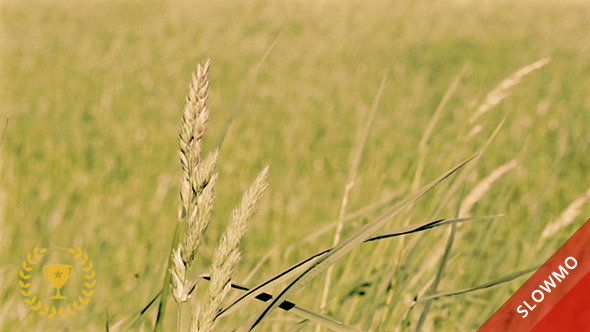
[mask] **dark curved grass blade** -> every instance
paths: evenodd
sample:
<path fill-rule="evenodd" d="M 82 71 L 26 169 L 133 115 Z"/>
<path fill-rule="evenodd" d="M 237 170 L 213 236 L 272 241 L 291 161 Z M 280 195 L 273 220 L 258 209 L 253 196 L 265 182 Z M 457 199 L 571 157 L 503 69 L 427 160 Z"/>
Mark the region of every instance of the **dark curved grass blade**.
<path fill-rule="evenodd" d="M 492 287 L 506 283 L 511 281 L 517 278 L 527 274 L 535 271 L 541 267 L 541 265 L 537 265 L 527 269 L 519 271 L 513 273 L 500 278 L 496 280 L 479 285 L 474 287 L 457 290 L 442 292 L 435 294 L 416 300 L 416 304 L 417 303 L 434 300 L 443 297 L 454 296 L 471 292 Z"/>
<path fill-rule="evenodd" d="M 269 314 L 280 305 L 283 300 L 289 297 L 303 287 L 319 274 L 364 242 L 377 232 L 379 228 L 383 226 L 394 216 L 402 211 L 432 189 L 441 182 L 454 173 L 471 160 L 477 156 L 477 154 L 459 164 L 432 182 L 391 207 L 376 219 L 360 228 L 334 248 L 316 261 L 304 272 L 286 287 L 256 319 L 250 329 L 251 330 L 256 326 Z"/>
<path fill-rule="evenodd" d="M 369 242 L 387 238 L 399 236 L 418 232 L 437 227 L 448 225 L 456 224 L 465 222 L 482 220 L 496 218 L 504 215 L 486 215 L 484 216 L 478 216 L 459 218 L 440 219 L 435 221 L 427 222 L 419 224 L 414 224 L 384 231 L 378 233 L 365 241 L 365 242 Z"/>

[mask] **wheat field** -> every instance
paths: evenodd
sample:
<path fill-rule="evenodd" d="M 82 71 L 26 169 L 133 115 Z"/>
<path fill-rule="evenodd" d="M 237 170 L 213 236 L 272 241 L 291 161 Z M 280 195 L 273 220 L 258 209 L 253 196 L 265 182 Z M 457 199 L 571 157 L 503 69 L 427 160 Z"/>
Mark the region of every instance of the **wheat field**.
<path fill-rule="evenodd" d="M 587 2 L 571 0 L 557 2 L 524 0 L 478 1 L 310 1 L 134 1 L 2 0 L 0 4 L 0 117 L 10 116 L 0 154 L 0 331 L 151 331 L 156 321 L 159 299 L 139 314 L 162 289 L 181 202 L 179 185 L 184 174 L 179 159 L 179 131 L 188 84 L 198 63 L 211 58 L 208 128 L 201 145 L 204 155 L 220 144 L 212 218 L 191 268 L 192 277 L 208 272 L 232 211 L 259 173 L 269 165 L 268 185 L 240 243 L 241 256 L 232 280 L 247 287 L 254 287 L 300 261 L 344 241 L 396 203 L 479 151 L 475 159 L 378 228 L 383 231 L 445 218 L 473 218 L 468 221 L 359 245 L 287 298 L 299 307 L 363 331 L 474 331 L 526 280 L 529 270 L 543 263 L 589 216 L 590 86 L 590 7 Z M 36 247 L 82 247 L 93 260 L 98 284 L 87 309 L 68 319 L 41 317 L 30 310 L 19 290 L 19 264 Z M 256 331 L 328 331 L 292 312 L 276 309 L 258 323 Z M 229 331 L 250 325 L 270 303 L 253 300 L 216 322 L 219 331 Z M 201 280 L 182 312 L 181 328 L 188 331 L 192 302 L 207 302 L 208 280 Z M 165 331 L 177 330 L 177 308 L 171 295 L 161 328 Z M 289 284 L 285 281 L 268 292 L 277 295 Z M 238 289 L 230 290 L 226 301 L 244 293 Z M 439 296 L 461 290 L 465 293 Z"/>

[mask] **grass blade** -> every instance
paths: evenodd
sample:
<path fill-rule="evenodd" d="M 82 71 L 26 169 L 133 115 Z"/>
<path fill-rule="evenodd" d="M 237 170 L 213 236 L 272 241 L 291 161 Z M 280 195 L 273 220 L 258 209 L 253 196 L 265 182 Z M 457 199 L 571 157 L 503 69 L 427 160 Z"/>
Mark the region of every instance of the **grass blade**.
<path fill-rule="evenodd" d="M 6 117 L 6 121 L 5 126 L 3 131 L 2 136 L 0 140 L 0 147 L 2 146 L 5 138 L 8 127 L 9 122 L 10 118 L 8 114 Z"/>
<path fill-rule="evenodd" d="M 282 36 L 282 31 L 279 35 L 267 50 L 255 68 L 253 73 L 250 77 L 243 89 L 236 103 L 235 103 L 229 116 L 226 120 L 223 127 L 217 137 L 213 146 L 212 151 L 215 149 L 220 149 L 220 148 L 231 125 L 238 111 L 242 105 L 245 98 L 251 87 L 255 82 L 258 76 L 260 69 L 270 54 L 273 49 L 279 41 Z"/>
<path fill-rule="evenodd" d="M 527 274 L 535 271 L 541 267 L 541 265 L 537 265 L 527 269 L 515 272 L 495 280 L 474 287 L 457 290 L 442 292 L 435 294 L 416 300 L 416 304 L 417 303 L 434 300 L 443 297 L 454 296 L 471 292 L 492 287 L 508 282 Z"/>
<path fill-rule="evenodd" d="M 369 242 L 387 238 L 399 236 L 414 233 L 441 226 L 448 225 L 456 224 L 465 222 L 482 220 L 500 217 L 504 215 L 488 215 L 484 216 L 480 216 L 460 218 L 439 219 L 439 220 L 417 224 L 399 227 L 392 229 L 380 232 L 365 241 L 365 242 Z"/>
<path fill-rule="evenodd" d="M 301 274 L 282 291 L 273 301 L 256 319 L 250 329 L 251 330 L 257 325 L 269 314 L 285 299 L 289 297 L 300 289 L 322 272 L 368 239 L 390 220 L 391 216 L 395 216 L 408 206 L 413 203 L 441 182 L 454 173 L 478 155 L 476 154 L 453 168 L 449 171 L 421 189 L 391 207 L 379 217 L 359 229 L 325 255 L 318 259 L 314 264 Z"/>
<path fill-rule="evenodd" d="M 171 255 L 168 255 L 168 262 L 167 267 L 165 271 L 165 276 L 161 292 L 161 296 L 157 314 L 155 323 L 154 328 L 154 332 L 161 332 L 163 328 L 163 324 L 164 316 L 166 311 L 168 296 L 170 289 L 170 283 L 171 275 L 169 271 L 172 266 L 172 262 Z M 180 223 L 176 222 L 176 225 L 171 245 L 170 252 L 177 246 L 179 241 Z"/>
<path fill-rule="evenodd" d="M 294 307 L 291 311 L 301 317 L 306 319 L 310 321 L 331 329 L 335 331 L 356 332 L 363 331 L 359 329 L 342 323 L 325 317 L 303 308 L 298 307 Z"/>
<path fill-rule="evenodd" d="M 427 144 L 431 136 L 435 126 L 439 119 L 442 111 L 456 90 L 469 65 L 465 64 L 452 82 L 443 96 L 425 129 L 418 145 L 418 160 L 414 177 L 412 188 L 414 190 L 418 189 L 421 181 L 422 174 L 425 164 L 427 148 Z"/>
<path fill-rule="evenodd" d="M 106 310 L 106 324 L 105 322 L 106 328 L 106 332 L 109 332 L 109 316 L 108 305 L 105 310 Z"/>
<path fill-rule="evenodd" d="M 447 262 L 450 255 L 455 238 L 457 224 L 453 224 L 451 227 L 450 233 L 442 256 L 440 260 L 436 275 L 431 287 L 430 293 L 434 293 L 436 292 L 441 279 L 442 279 Z M 433 301 L 427 301 L 424 307 L 416 327 L 416 332 L 421 331 Z M 459 217 L 461 213 L 461 207 L 463 200 L 465 186 L 464 182 L 461 193 L 461 197 L 458 202 L 456 209 L 456 217 Z"/>

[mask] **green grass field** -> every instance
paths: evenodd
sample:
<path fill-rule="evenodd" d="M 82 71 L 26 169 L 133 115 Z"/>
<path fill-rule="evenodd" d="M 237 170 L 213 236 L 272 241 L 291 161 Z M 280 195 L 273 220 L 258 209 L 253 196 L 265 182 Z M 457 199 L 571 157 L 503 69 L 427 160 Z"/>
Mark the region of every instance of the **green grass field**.
<path fill-rule="evenodd" d="M 241 282 L 266 255 L 266 259 L 247 284 L 253 286 L 296 262 L 332 245 L 334 229 L 308 241 L 303 240 L 337 218 L 357 134 L 373 103 L 383 75 L 388 77 L 368 136 L 348 206 L 349 213 L 378 202 L 399 200 L 412 191 L 419 155 L 418 144 L 444 93 L 464 67 L 463 75 L 428 140 L 421 186 L 481 149 L 505 116 L 505 123 L 482 156 L 468 170 L 449 180 L 389 223 L 390 227 L 455 216 L 463 185 L 465 195 L 495 169 L 515 158 L 519 165 L 497 181 L 471 211 L 473 215 L 505 214 L 501 218 L 460 224 L 438 292 L 469 288 L 542 263 L 590 216 L 590 206 L 583 206 L 580 215 L 550 239 L 539 241 L 543 228 L 589 188 L 590 88 L 590 7 L 585 1 L 375 1 L 370 4 L 360 1 L 219 2 L 109 1 L 4 1 L 0 5 L 1 27 L 0 116 L 11 115 L 0 155 L 0 331 L 105 331 L 107 307 L 110 325 L 136 314 L 161 289 L 179 204 L 180 168 L 177 133 L 190 74 L 198 62 L 211 57 L 210 124 L 204 143 L 209 150 L 234 108 L 238 110 L 221 149 L 214 219 L 193 269 L 195 273 L 207 272 L 219 237 L 225 229 L 230 212 L 261 168 L 270 164 L 269 187 L 242 245 L 243 257 L 234 280 Z M 323 274 L 290 299 L 303 307 L 368 331 L 414 330 L 425 304 L 419 303 L 410 309 L 414 297 L 428 295 L 449 234 L 449 226 L 412 235 L 363 245 L 336 264 L 327 308 L 320 310 Z M 32 313 L 19 292 L 18 273 L 22 261 L 34 247 L 83 247 L 94 261 L 98 282 L 89 307 L 74 317 L 49 319 Z M 433 300 L 423 330 L 474 331 L 526 280 L 525 276 L 496 287 Z M 518 69 L 548 56 L 552 63 L 525 76 L 505 100 L 473 122 L 469 120 L 490 90 Z M 222 332 L 246 323 L 265 307 L 255 302 L 218 322 Z M 288 331 L 302 319 L 278 310 L 260 324 L 259 330 Z M 151 330 L 157 309 L 151 308 L 131 330 Z M 344 237 L 376 215 L 377 210 L 344 224 Z M 169 304 L 164 331 L 176 330 L 175 305 Z M 255 77 L 255 68 L 271 44 L 283 34 Z M 315 324 L 306 324 L 301 329 L 315 331 Z M 477 125 L 481 132 L 469 136 Z"/>

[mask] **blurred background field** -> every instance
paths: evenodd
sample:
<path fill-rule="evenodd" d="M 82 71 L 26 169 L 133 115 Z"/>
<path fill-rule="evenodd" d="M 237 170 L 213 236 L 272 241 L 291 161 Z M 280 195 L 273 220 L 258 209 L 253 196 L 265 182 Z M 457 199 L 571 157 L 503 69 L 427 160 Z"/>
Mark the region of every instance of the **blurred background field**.
<path fill-rule="evenodd" d="M 333 230 L 305 243 L 299 241 L 337 218 L 350 162 L 350 155 L 360 124 L 364 122 L 384 74 L 388 76 L 375 120 L 368 137 L 349 204 L 350 212 L 380 201 L 399 198 L 411 191 L 418 158 L 418 143 L 444 93 L 463 67 L 467 69 L 429 139 L 422 184 L 478 151 L 505 116 L 507 122 L 465 180 L 466 193 L 493 170 L 517 157 L 519 165 L 494 184 L 472 211 L 473 215 L 506 214 L 502 218 L 461 225 L 439 291 L 468 288 L 544 262 L 590 215 L 590 207 L 582 206 L 581 214 L 549 240 L 538 240 L 546 224 L 556 219 L 569 204 L 588 190 L 590 102 L 590 7 L 586 1 L 350 1 L 178 1 L 2 1 L 0 8 L 0 116 L 10 115 L 10 123 L 0 154 L 0 331 L 104 331 L 107 306 L 112 324 L 138 311 L 160 290 L 178 207 L 179 168 L 177 134 L 187 83 L 197 62 L 211 57 L 210 124 L 204 147 L 209 149 L 235 106 L 240 107 L 221 149 L 214 220 L 196 262 L 197 271 L 206 273 L 216 242 L 241 194 L 264 166 L 270 165 L 270 186 L 242 245 L 243 257 L 235 280 L 240 281 L 270 252 L 248 285 L 252 285 L 333 244 Z M 404 318 L 414 327 L 422 304 L 407 312 L 414 296 L 429 288 L 449 230 L 444 227 L 411 237 L 420 241 L 400 253 L 399 238 L 362 246 L 351 257 L 337 264 L 330 301 L 323 314 L 370 331 L 399 329 Z M 79 246 L 88 251 L 96 266 L 98 285 L 90 306 L 76 317 L 54 321 L 31 313 L 18 290 L 18 268 L 25 255 L 38 245 L 48 247 Z M 434 301 L 424 329 L 431 330 L 476 330 L 527 278 L 523 277 L 501 286 Z M 549 56 L 552 63 L 524 78 L 504 101 L 472 123 L 469 119 L 491 89 L 520 67 Z M 453 216 L 459 193 L 432 215 L 445 193 L 445 186 L 431 193 L 390 225 L 399 225 Z M 302 289 L 292 301 L 319 312 L 322 277 Z M 255 303 L 220 322 L 220 330 L 227 330 L 248 320 L 264 307 Z M 282 331 L 293 327 L 292 315 L 276 312 L 259 330 Z M 281 32 L 282 36 L 240 104 L 240 97 L 262 56 Z M 153 324 L 153 308 L 134 329 L 146 329 Z M 346 225 L 344 236 L 367 220 L 359 217 Z M 175 314 L 170 308 L 165 330 L 175 330 Z M 384 294 L 373 285 L 391 281 Z M 387 307 L 386 298 L 395 292 L 395 306 Z M 403 268 L 396 270 L 392 262 L 399 258 Z M 362 257 L 379 257 L 373 262 Z"/>

